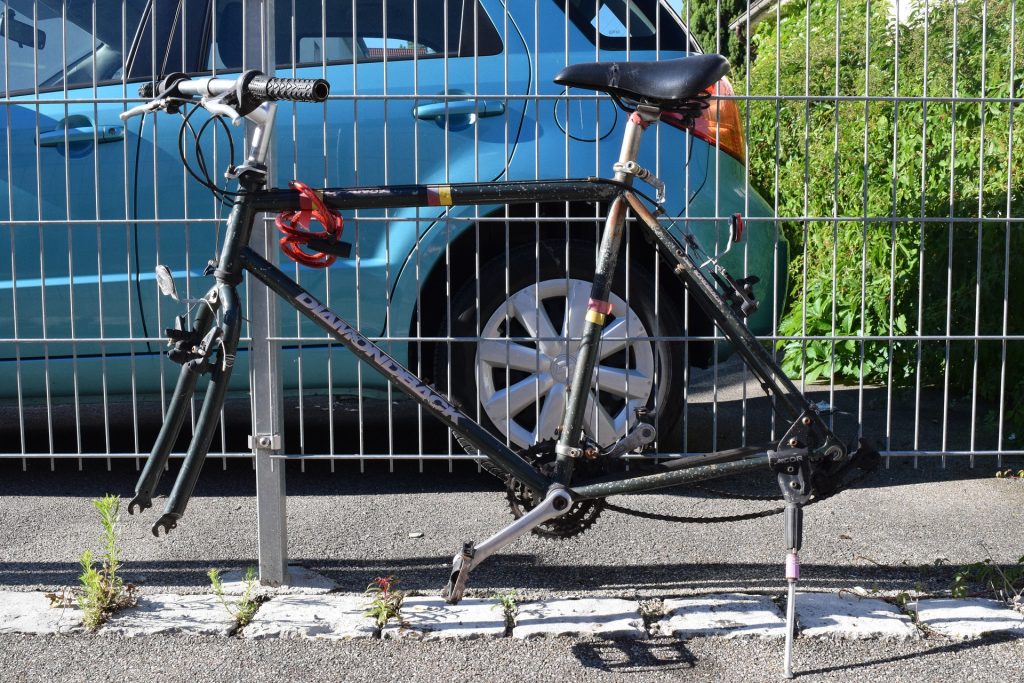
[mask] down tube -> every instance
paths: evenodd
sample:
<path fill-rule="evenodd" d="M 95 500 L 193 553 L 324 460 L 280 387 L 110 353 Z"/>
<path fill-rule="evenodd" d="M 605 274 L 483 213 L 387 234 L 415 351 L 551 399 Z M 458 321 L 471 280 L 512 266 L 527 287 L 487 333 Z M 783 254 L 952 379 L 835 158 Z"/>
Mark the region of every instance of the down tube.
<path fill-rule="evenodd" d="M 248 246 L 239 251 L 243 267 L 308 318 L 335 338 L 358 357 L 387 378 L 404 393 L 418 402 L 447 425 L 461 434 L 476 448 L 494 463 L 539 494 L 544 494 L 554 482 L 545 477 L 472 419 L 460 411 L 440 394 L 395 360 L 340 317 L 333 313 L 309 293 Z"/>

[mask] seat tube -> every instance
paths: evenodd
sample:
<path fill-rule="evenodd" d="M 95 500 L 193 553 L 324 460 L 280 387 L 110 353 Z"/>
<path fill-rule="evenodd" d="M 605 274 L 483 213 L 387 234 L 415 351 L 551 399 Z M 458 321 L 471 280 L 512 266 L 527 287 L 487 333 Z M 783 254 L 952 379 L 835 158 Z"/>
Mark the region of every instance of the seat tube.
<path fill-rule="evenodd" d="M 609 210 L 602 235 L 581 343 L 576 360 L 565 414 L 556 448 L 557 457 L 555 477 L 561 484 L 568 484 L 573 472 L 574 459 L 583 455 L 581 447 L 584 422 L 594 380 L 594 372 L 598 358 L 601 334 L 611 307 L 609 296 L 622 244 L 627 206 L 620 195 L 613 202 Z M 623 171 L 627 164 L 637 158 L 641 138 L 645 129 L 659 118 L 660 110 L 642 105 L 628 118 L 614 179 L 629 186 L 634 176 Z M 592 405 L 597 409 L 596 399 Z"/>

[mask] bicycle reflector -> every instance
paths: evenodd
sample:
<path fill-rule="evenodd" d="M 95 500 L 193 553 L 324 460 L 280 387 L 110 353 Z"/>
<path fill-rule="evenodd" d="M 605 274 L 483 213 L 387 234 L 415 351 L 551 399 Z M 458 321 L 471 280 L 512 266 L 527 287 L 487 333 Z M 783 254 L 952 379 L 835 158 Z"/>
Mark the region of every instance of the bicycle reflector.
<path fill-rule="evenodd" d="M 277 227 L 283 234 L 279 241 L 280 247 L 284 254 L 298 263 L 315 268 L 324 268 L 333 264 L 337 257 L 348 257 L 351 245 L 338 241 L 343 229 L 343 219 L 340 214 L 327 208 L 322 199 L 315 191 L 303 183 L 294 180 L 289 182 L 289 186 L 300 193 L 300 209 L 296 211 L 284 211 L 277 216 L 275 223 Z M 312 219 L 323 225 L 323 231 L 315 231 L 310 228 Z"/>
<path fill-rule="evenodd" d="M 692 128 L 685 128 L 680 120 L 663 116 L 662 120 L 675 127 L 690 131 L 694 135 L 702 139 L 713 147 L 717 147 L 745 164 L 745 142 L 740 113 L 737 101 L 719 99 L 719 96 L 731 97 L 735 95 L 734 89 L 726 77 L 706 89 L 712 96 L 707 100 L 708 106 L 694 121 Z"/>

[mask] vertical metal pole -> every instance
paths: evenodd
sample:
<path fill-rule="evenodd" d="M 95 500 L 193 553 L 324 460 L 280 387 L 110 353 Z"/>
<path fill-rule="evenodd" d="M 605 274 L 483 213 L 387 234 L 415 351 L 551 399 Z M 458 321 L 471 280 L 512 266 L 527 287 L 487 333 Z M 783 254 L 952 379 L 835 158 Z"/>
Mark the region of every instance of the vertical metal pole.
<path fill-rule="evenodd" d="M 253 435 L 250 445 L 254 453 L 257 483 L 258 544 L 260 582 L 265 585 L 288 584 L 285 468 L 283 462 L 275 462 L 271 457 L 281 452 L 283 443 L 282 395 L 278 364 L 277 343 L 266 338 L 277 336 L 278 324 L 276 300 L 272 292 L 262 286 L 249 290 L 251 343 L 250 347 Z M 272 74 L 275 64 L 274 35 L 274 0 L 247 0 L 244 15 L 244 69 L 256 68 Z M 252 243 L 272 261 L 276 261 L 276 249 L 271 248 L 266 221 L 261 219 L 254 224 Z M 273 180 L 274 140 L 272 135 L 267 165 L 267 181 L 270 186 Z M 247 123 L 246 137 L 247 147 L 251 141 L 255 126 Z"/>

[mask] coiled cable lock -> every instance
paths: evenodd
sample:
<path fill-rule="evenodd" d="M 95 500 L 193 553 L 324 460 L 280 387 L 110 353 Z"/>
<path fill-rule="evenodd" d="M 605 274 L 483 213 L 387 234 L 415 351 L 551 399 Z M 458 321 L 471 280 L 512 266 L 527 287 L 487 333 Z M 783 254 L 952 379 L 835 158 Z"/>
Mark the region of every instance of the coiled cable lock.
<path fill-rule="evenodd" d="M 324 268 L 333 264 L 337 257 L 347 258 L 352 245 L 338 240 L 343 231 L 343 219 L 340 214 L 327 208 L 322 199 L 315 191 L 303 183 L 294 180 L 289 182 L 289 186 L 300 194 L 300 209 L 296 211 L 283 211 L 276 217 L 275 224 L 283 234 L 279 241 L 280 247 L 284 254 L 297 263 L 316 268 Z M 322 231 L 311 230 L 310 224 L 314 219 L 324 227 Z"/>

